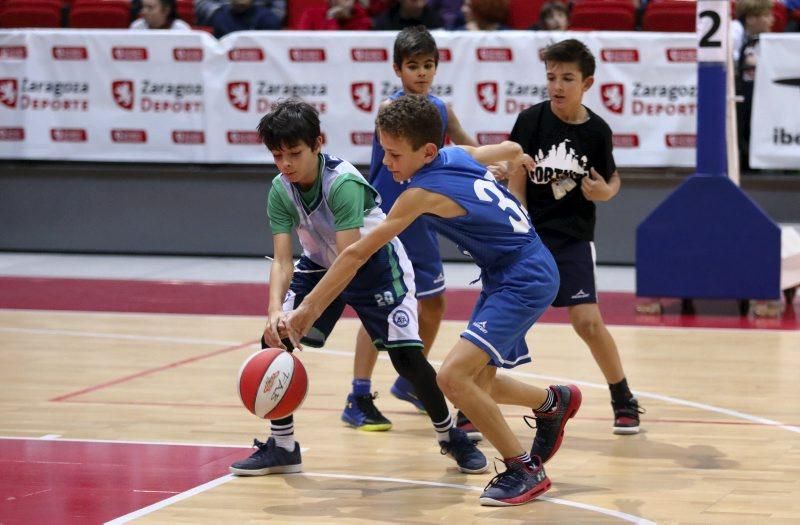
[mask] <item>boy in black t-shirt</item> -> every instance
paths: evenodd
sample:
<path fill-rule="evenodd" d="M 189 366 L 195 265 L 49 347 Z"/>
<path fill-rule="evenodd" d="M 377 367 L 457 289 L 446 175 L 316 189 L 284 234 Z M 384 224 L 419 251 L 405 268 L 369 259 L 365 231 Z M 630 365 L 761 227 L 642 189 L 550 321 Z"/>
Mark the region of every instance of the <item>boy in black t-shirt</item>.
<path fill-rule="evenodd" d="M 614 415 L 614 434 L 634 434 L 639 432 L 639 414 L 643 412 L 629 389 L 615 342 L 604 324 L 597 302 L 594 273 L 595 257 L 593 241 L 595 222 L 595 201 L 608 201 L 618 193 L 621 184 L 612 153 L 612 133 L 606 122 L 582 104 L 582 96 L 594 83 L 595 59 L 587 47 L 573 38 L 549 46 L 543 53 L 550 99 L 525 110 L 518 115 L 509 139 L 520 144 L 525 152 L 532 156 L 536 165 L 530 173 L 511 173 L 508 188 L 527 207 L 536 230 L 555 258 L 561 278 L 561 286 L 552 306 L 567 307 L 572 325 L 578 334 L 588 345 L 610 388 Z M 537 428 L 547 424 L 547 414 L 537 414 Z"/>

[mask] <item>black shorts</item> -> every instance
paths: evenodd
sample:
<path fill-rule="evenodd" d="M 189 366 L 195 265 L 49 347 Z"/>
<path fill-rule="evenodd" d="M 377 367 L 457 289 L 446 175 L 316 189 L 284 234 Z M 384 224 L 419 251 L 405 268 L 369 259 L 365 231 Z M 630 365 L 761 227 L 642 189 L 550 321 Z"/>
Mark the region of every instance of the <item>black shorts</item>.
<path fill-rule="evenodd" d="M 595 275 L 595 257 L 594 242 L 582 240 L 557 232 L 548 231 L 539 234 L 545 244 L 551 252 L 556 262 L 560 276 L 560 287 L 552 305 L 556 307 L 564 307 L 576 305 L 597 303 Z"/>

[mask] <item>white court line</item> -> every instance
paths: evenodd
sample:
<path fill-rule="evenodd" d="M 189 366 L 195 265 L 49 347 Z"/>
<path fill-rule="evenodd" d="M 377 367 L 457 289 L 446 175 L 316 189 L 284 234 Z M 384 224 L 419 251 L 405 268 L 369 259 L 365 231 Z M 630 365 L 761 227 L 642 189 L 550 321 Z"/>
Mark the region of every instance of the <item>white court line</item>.
<path fill-rule="evenodd" d="M 54 335 L 148 341 L 227 346 L 232 346 L 243 343 L 240 341 L 229 341 L 177 338 L 158 336 L 149 336 L 78 331 L 22 328 L 0 326 L 0 332 L 25 333 L 40 335 Z M 800 433 L 800 427 L 786 424 L 781 422 L 729 409 L 644 391 L 634 390 L 635 395 L 640 398 L 647 398 L 669 403 L 724 415 L 767 426 L 771 426 L 794 433 Z M 561 383 L 573 383 L 580 386 L 606 390 L 607 385 L 553 376 L 543 375 L 513 370 L 504 370 L 511 375 Z M 353 352 L 347 352 L 328 349 L 320 349 L 306 348 L 303 352 L 325 354 L 353 358 Z M 441 361 L 430 360 L 434 366 L 441 366 Z M 387 355 L 379 355 L 380 359 L 389 360 Z"/>
<path fill-rule="evenodd" d="M 55 438 L 46 436 L 38 437 L 12 436 L 0 436 L 0 440 L 37 440 L 67 442 L 92 443 L 128 444 L 137 445 L 150 445 L 173 446 L 202 447 L 212 447 L 237 449 L 245 449 L 253 447 L 245 447 L 238 444 L 229 444 L 231 445 L 191 442 L 193 443 L 181 442 L 157 441 L 116 440 L 106 439 L 91 439 L 69 438 Z M 306 449 L 300 449 L 305 451 Z"/>
<path fill-rule="evenodd" d="M 139 518 L 176 503 L 221 485 L 230 481 L 235 477 L 231 474 L 226 475 L 173 496 L 115 519 L 105 523 L 108 525 L 118 525 L 127 523 L 135 519 Z"/>

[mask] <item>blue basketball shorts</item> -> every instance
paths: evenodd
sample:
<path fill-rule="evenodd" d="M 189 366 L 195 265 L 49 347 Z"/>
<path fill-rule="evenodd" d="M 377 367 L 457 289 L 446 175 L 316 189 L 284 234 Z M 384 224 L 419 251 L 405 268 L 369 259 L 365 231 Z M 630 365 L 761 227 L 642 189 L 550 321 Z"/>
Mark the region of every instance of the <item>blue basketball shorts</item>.
<path fill-rule="evenodd" d="M 482 290 L 467 327 L 461 336 L 475 344 L 488 354 L 492 365 L 504 368 L 511 368 L 532 361 L 524 338 L 531 327 L 551 304 L 557 292 L 559 283 L 558 269 L 551 255 L 538 238 L 532 246 L 526 249 L 512 264 L 482 269 Z"/>
<path fill-rule="evenodd" d="M 332 302 L 314 323 L 308 334 L 302 338 L 301 343 L 318 348 L 323 346 L 343 312 L 345 305 L 351 306 L 356 312 L 364 327 L 378 350 L 407 346 L 423 347 L 418 332 L 417 301 L 413 293 L 406 293 L 405 290 L 413 290 L 412 274 L 409 261 L 401 251 L 398 255 L 398 264 L 393 268 L 387 264 L 382 279 L 376 279 L 372 274 L 369 283 L 359 281 L 358 274 L 341 295 Z M 324 276 L 327 269 L 302 256 L 296 265 L 290 288 L 284 299 L 283 309 L 286 313 L 299 306 L 304 298 Z M 405 287 L 397 280 L 407 280 Z"/>
<path fill-rule="evenodd" d="M 404 246 L 413 267 L 416 289 L 416 298 L 423 299 L 443 294 L 446 288 L 442 262 L 437 235 L 425 217 L 420 217 L 398 236 Z"/>
<path fill-rule="evenodd" d="M 597 304 L 595 269 L 596 256 L 593 242 L 575 238 L 559 232 L 547 231 L 539 235 L 552 254 L 558 267 L 561 280 L 560 288 L 553 303 L 554 307 L 566 307 L 581 304 Z"/>

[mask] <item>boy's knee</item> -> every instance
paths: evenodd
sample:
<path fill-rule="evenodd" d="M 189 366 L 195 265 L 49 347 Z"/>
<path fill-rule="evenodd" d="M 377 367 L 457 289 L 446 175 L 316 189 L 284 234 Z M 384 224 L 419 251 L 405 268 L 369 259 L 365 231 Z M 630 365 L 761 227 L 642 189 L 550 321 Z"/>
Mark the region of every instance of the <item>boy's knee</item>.
<path fill-rule="evenodd" d="M 602 325 L 602 321 L 595 318 L 587 317 L 573 320 L 573 326 L 577 334 L 584 340 L 590 340 L 596 337 L 600 332 Z"/>
<path fill-rule="evenodd" d="M 440 318 L 443 317 L 446 307 L 446 299 L 444 293 L 436 296 L 423 299 L 419 301 L 421 314 L 427 316 L 436 316 Z"/>
<path fill-rule="evenodd" d="M 444 394 L 452 401 L 457 403 L 457 400 L 460 394 L 463 389 L 461 388 L 463 379 L 451 368 L 443 365 L 437 374 L 437 384 Z"/>

